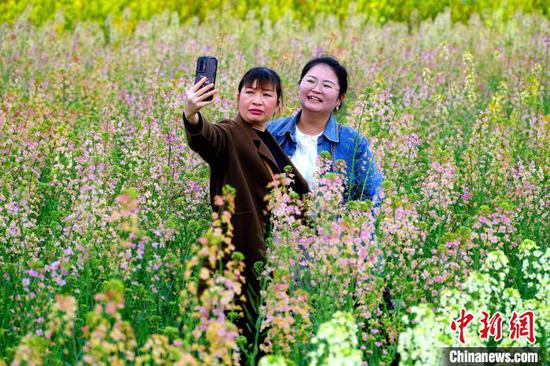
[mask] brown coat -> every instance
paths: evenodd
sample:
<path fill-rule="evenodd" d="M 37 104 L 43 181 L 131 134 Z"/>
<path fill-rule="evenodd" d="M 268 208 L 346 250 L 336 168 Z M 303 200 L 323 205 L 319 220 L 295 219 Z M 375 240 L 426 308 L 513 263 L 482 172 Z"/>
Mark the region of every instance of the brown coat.
<path fill-rule="evenodd" d="M 246 267 L 245 274 L 247 282 L 256 282 L 251 270 L 255 262 L 265 260 L 265 228 L 268 217 L 264 213 L 268 204 L 264 199 L 268 192 L 267 186 L 272 180 L 272 176 L 267 166 L 271 169 L 274 174 L 281 173 L 277 164 L 269 149 L 257 134 L 253 128 L 238 115 L 232 120 L 228 119 L 216 124 L 211 124 L 199 115 L 199 125 L 193 126 L 183 118 L 190 148 L 198 153 L 210 165 L 210 196 L 213 209 L 213 199 L 215 195 L 220 195 L 224 185 L 228 184 L 236 189 L 235 206 L 235 212 L 231 219 L 234 229 L 233 242 L 237 250 L 244 254 Z M 287 164 L 291 166 L 295 177 L 292 187 L 298 194 L 306 194 L 309 186 L 277 143 L 276 145 L 280 150 Z"/>

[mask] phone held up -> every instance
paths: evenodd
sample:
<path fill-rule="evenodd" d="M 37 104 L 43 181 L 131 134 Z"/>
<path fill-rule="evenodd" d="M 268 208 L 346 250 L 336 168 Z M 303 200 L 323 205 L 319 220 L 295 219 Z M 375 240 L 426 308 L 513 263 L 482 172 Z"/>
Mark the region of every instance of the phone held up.
<path fill-rule="evenodd" d="M 197 59 L 195 79 L 195 85 L 202 77 L 206 76 L 208 80 L 205 82 L 204 87 L 210 83 L 215 84 L 218 61 L 215 57 L 207 56 L 202 56 Z M 211 96 L 205 100 L 209 101 L 213 99 L 213 96 Z"/>

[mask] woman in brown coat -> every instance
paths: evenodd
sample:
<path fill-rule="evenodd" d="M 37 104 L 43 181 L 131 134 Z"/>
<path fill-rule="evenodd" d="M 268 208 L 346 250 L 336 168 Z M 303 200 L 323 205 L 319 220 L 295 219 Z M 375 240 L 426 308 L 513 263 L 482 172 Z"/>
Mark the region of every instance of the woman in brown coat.
<path fill-rule="evenodd" d="M 282 90 L 280 78 L 273 70 L 263 67 L 255 67 L 246 72 L 239 84 L 237 96 L 238 112 L 235 118 L 223 120 L 217 124 L 211 124 L 199 113 L 200 109 L 213 102 L 205 100 L 217 93 L 212 84 L 205 85 L 205 77 L 185 93 L 183 116 L 189 146 L 195 151 L 210 165 L 210 199 L 214 210 L 213 197 L 222 193 L 222 187 L 228 184 L 236 189 L 235 212 L 231 219 L 234 229 L 233 243 L 238 251 L 245 255 L 245 276 L 246 280 L 245 293 L 248 303 L 256 303 L 259 292 L 259 283 L 253 271 L 254 263 L 265 260 L 265 247 L 266 225 L 269 218 L 266 214 L 267 204 L 264 198 L 269 192 L 267 186 L 273 179 L 275 174 L 282 173 L 285 166 L 290 165 L 295 178 L 292 187 L 300 195 L 308 192 L 308 184 L 295 168 L 290 160 L 266 129 L 267 123 L 281 106 Z M 254 323 L 250 328 L 244 327 L 243 332 L 250 341 L 254 334 Z M 255 310 L 248 306 L 247 310 L 255 314 Z"/>

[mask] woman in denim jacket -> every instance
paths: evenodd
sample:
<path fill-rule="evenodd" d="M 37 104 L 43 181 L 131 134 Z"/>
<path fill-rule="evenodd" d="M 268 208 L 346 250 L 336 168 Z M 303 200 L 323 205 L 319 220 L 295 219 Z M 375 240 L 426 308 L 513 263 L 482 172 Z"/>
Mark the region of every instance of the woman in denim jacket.
<path fill-rule="evenodd" d="M 382 175 L 375 161 L 366 138 L 350 127 L 341 125 L 336 121 L 333 112 L 341 107 L 347 88 L 347 71 L 335 58 L 325 56 L 312 59 L 304 67 L 301 74 L 299 85 L 299 99 L 303 109 L 291 116 L 275 120 L 269 123 L 267 128 L 293 162 L 296 167 L 308 182 L 310 187 L 316 184 L 314 173 L 318 168 L 315 161 L 322 151 L 327 151 L 331 154 L 333 161 L 341 159 L 346 162 L 347 183 L 343 201 L 370 199 L 376 207 L 380 202 Z"/>

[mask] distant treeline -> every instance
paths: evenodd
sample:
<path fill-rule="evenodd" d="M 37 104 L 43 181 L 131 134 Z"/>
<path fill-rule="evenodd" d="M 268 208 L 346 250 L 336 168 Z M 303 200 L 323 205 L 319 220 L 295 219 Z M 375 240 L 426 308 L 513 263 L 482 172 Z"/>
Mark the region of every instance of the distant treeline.
<path fill-rule="evenodd" d="M 518 11 L 526 13 L 535 12 L 549 16 L 550 0 L 362 0 L 358 1 L 342 0 L 303 0 L 299 1 L 281 0 L 266 0 L 262 2 L 247 0 L 214 0 L 208 1 L 174 0 L 158 0 L 152 1 L 136 0 L 0 0 L 0 22 L 12 22 L 17 19 L 26 11 L 28 19 L 38 25 L 56 18 L 65 29 L 73 29 L 75 22 L 84 20 L 100 22 L 125 23 L 131 30 L 139 20 L 147 19 L 164 12 L 177 13 L 180 23 L 195 18 L 202 20 L 207 16 L 218 16 L 257 17 L 263 20 L 267 19 L 276 20 L 287 14 L 312 27 L 315 23 L 315 17 L 319 14 L 333 14 L 343 23 L 350 14 L 364 14 L 364 20 L 382 24 L 391 21 L 406 22 L 413 26 L 420 21 L 434 17 L 449 8 L 453 21 L 467 21 L 474 13 L 489 22 L 496 18 L 506 20 Z"/>

